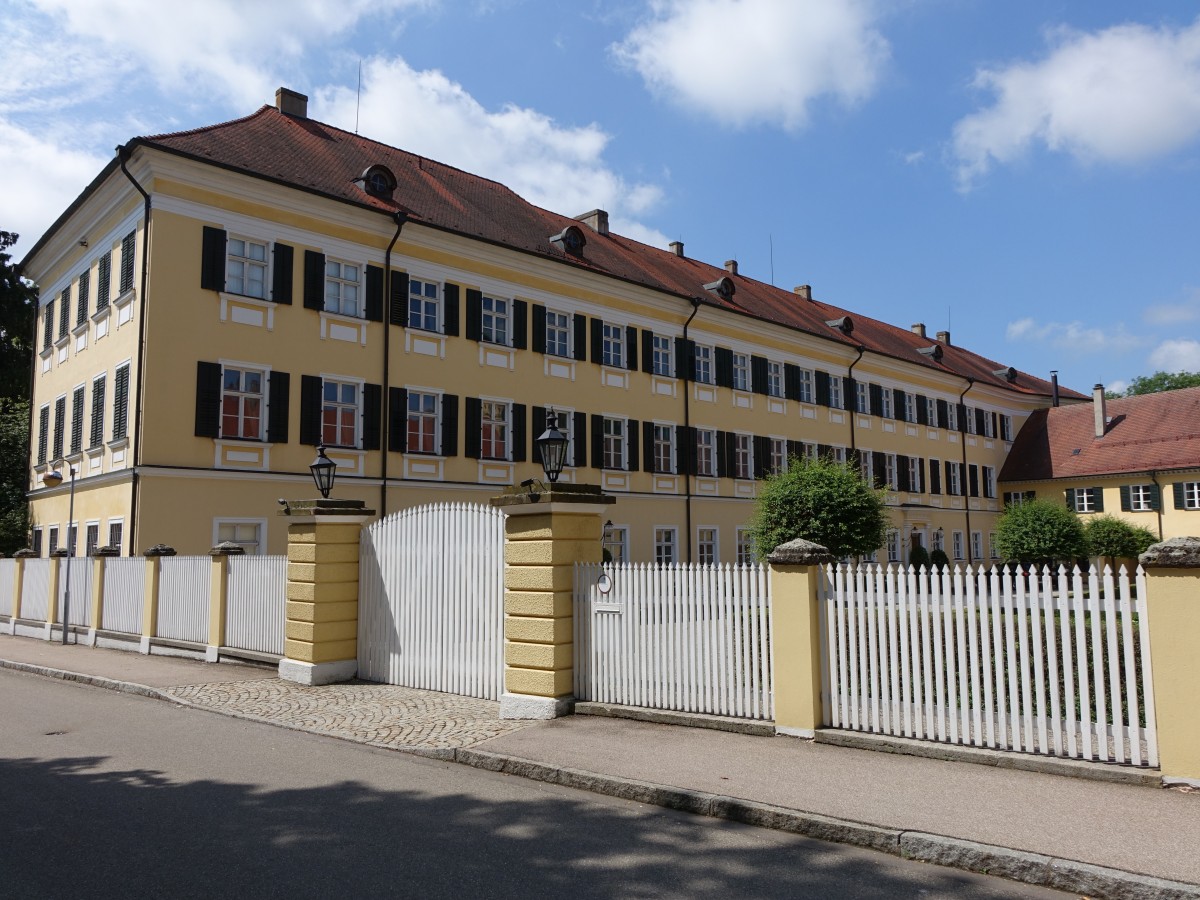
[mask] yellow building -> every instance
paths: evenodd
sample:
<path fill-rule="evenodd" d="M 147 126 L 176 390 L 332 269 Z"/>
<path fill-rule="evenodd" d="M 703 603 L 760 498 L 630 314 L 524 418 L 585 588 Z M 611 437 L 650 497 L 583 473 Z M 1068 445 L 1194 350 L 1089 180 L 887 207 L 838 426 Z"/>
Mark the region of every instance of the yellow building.
<path fill-rule="evenodd" d="M 1175 537 L 1200 535 L 1200 387 L 1106 400 L 1102 385 L 1095 385 L 1092 403 L 1039 410 L 1026 421 L 1000 474 L 1004 502 L 1019 502 L 1032 496 L 1062 502 L 1084 518 L 1101 514 L 1113 515 L 1148 530 L 1163 540 Z"/>
<path fill-rule="evenodd" d="M 75 553 L 112 543 L 133 554 L 161 541 L 190 554 L 229 538 L 256 552 L 283 552 L 286 533 L 274 521 L 277 499 L 313 495 L 307 468 L 321 442 L 338 465 L 337 497 L 361 499 L 381 514 L 435 500 L 485 501 L 504 486 L 542 475 L 532 447 L 552 408 L 571 441 L 566 481 L 598 483 L 619 498 L 612 511 L 611 550 L 632 558 L 735 561 L 748 552 L 744 531 L 758 477 L 796 455 L 827 453 L 855 461 L 893 490 L 888 557 L 902 559 L 914 539 L 965 559 L 986 558 L 999 502 L 996 476 L 1024 419 L 1050 402 L 1050 384 L 953 345 L 948 333 L 894 327 L 819 301 L 807 285 L 787 292 L 739 274 L 735 260 L 719 268 L 687 257 L 680 242 L 663 251 L 612 233 L 601 209 L 572 219 L 530 205 L 502 185 L 311 120 L 304 96 L 281 88 L 275 103 L 243 119 L 188 132 L 132 139 L 37 243 L 23 265 L 41 289 L 40 352 L 35 363 L 30 483 L 35 545 L 42 555 L 67 544 L 68 486 L 43 487 L 46 472 L 68 464 L 78 470 Z"/>

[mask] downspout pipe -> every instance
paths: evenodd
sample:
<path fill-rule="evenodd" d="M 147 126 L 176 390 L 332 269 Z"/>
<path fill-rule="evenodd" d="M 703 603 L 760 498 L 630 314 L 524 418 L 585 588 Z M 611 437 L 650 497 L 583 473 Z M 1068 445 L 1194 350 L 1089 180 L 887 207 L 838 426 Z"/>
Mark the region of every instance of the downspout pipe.
<path fill-rule="evenodd" d="M 857 385 L 855 391 L 855 396 L 847 399 L 847 408 L 850 413 L 850 452 L 852 459 L 856 451 L 856 418 L 859 411 L 857 404 Z M 862 360 L 866 347 L 860 344 L 856 349 L 858 354 L 855 360 L 849 365 L 847 378 L 853 381 L 853 369 Z"/>
<path fill-rule="evenodd" d="M 970 516 L 968 467 L 966 449 L 966 413 L 963 401 L 967 393 L 973 386 L 975 382 L 973 377 L 968 376 L 966 386 L 960 395 L 958 405 L 964 417 L 960 423 L 961 453 L 960 487 L 963 491 L 964 503 L 965 525 L 966 529 L 964 537 L 968 564 L 973 563 L 973 557 L 971 541 L 971 523 Z"/>
<path fill-rule="evenodd" d="M 1164 540 L 1163 533 L 1163 505 L 1165 501 L 1162 492 L 1162 488 L 1157 478 L 1157 470 L 1152 470 L 1148 472 L 1152 482 L 1156 486 L 1159 499 L 1157 514 L 1158 535 L 1159 541 Z"/>
<path fill-rule="evenodd" d="M 383 411 L 381 433 L 382 456 L 379 513 L 380 519 L 387 516 L 387 494 L 389 454 L 391 450 L 389 441 L 390 435 L 390 364 L 391 322 L 390 307 L 392 292 L 392 274 L 391 257 L 392 251 L 408 218 L 407 212 L 397 211 L 392 216 L 396 229 L 385 251 L 385 266 L 384 311 L 383 315 L 384 337 L 382 396 Z"/>
<path fill-rule="evenodd" d="M 692 508 L 692 499 L 691 464 L 685 467 L 685 516 L 686 544 L 686 562 L 691 563 L 693 559 Z M 688 357 L 680 362 L 683 373 L 684 419 L 685 435 L 690 435 L 690 384 L 694 367 L 694 361 Z M 691 297 L 692 310 L 683 326 L 683 348 L 685 355 L 691 356 L 687 353 L 689 345 L 688 339 L 689 327 L 701 307 L 701 299 L 698 297 Z M 695 454 L 694 442 L 690 456 L 684 456 L 688 459 Z"/>
<path fill-rule="evenodd" d="M 129 557 L 136 555 L 138 518 L 138 504 L 140 479 L 139 470 L 142 454 L 140 423 L 141 423 L 144 391 L 144 361 L 146 337 L 146 316 L 151 215 L 152 208 L 150 195 L 132 175 L 126 166 L 132 154 L 127 145 L 120 145 L 116 148 L 121 170 L 136 190 L 142 195 L 144 202 L 144 216 L 141 271 L 138 301 L 139 333 L 137 360 L 137 382 L 134 390 L 133 449 L 129 538 L 127 544 Z"/>

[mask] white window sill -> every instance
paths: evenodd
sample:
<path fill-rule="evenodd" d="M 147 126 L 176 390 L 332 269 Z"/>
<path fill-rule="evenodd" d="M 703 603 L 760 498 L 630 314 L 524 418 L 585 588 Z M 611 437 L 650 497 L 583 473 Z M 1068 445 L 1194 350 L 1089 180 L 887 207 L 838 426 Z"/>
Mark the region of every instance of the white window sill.
<path fill-rule="evenodd" d="M 364 319 L 320 310 L 320 336 L 322 340 L 336 340 L 359 344 L 365 347 L 367 339 L 367 323 Z"/>
<path fill-rule="evenodd" d="M 405 331 L 405 352 L 411 354 L 418 354 L 443 359 L 445 358 L 445 345 L 446 339 L 443 334 L 408 327 Z"/>
<path fill-rule="evenodd" d="M 220 292 L 220 321 L 257 327 L 264 327 L 269 331 L 273 331 L 275 310 L 276 304 L 263 299 L 224 292 Z"/>
<path fill-rule="evenodd" d="M 129 445 L 129 439 L 128 436 L 108 442 L 107 446 L 110 451 L 118 451 L 126 449 Z"/>
<path fill-rule="evenodd" d="M 498 344 L 491 344 L 482 341 L 479 345 L 479 366 L 492 367 L 504 369 L 511 371 L 515 369 L 515 354 L 512 349 Z"/>
<path fill-rule="evenodd" d="M 96 310 L 91 317 L 92 322 L 97 323 L 106 319 L 111 315 L 112 308 L 110 304 L 106 304 L 106 305 Z"/>
<path fill-rule="evenodd" d="M 126 306 L 132 302 L 136 297 L 136 288 L 131 288 L 120 294 L 112 301 L 112 305 L 118 309 Z"/>

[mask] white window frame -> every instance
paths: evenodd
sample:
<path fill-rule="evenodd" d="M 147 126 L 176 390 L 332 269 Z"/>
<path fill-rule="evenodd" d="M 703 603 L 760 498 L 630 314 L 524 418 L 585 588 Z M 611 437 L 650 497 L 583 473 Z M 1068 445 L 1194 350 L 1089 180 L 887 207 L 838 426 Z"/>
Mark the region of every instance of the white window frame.
<path fill-rule="evenodd" d="M 406 322 L 406 328 L 433 333 L 442 333 L 444 329 L 442 312 L 443 308 L 442 298 L 443 286 L 440 282 L 409 276 L 408 304 Z M 432 327 L 428 327 L 428 321 L 432 317 Z M 430 288 L 433 292 L 431 297 L 428 292 Z M 416 290 L 417 285 L 420 289 Z"/>
<path fill-rule="evenodd" d="M 651 364 L 652 374 L 663 377 L 674 377 L 674 338 L 653 333 L 651 342 L 652 356 Z"/>
<path fill-rule="evenodd" d="M 927 421 L 930 426 L 936 427 L 938 423 L 937 408 L 937 400 L 933 397 L 926 397 L 927 411 Z"/>
<path fill-rule="evenodd" d="M 606 322 L 602 322 L 602 349 L 601 364 L 608 367 L 621 369 L 625 368 L 625 361 L 627 357 L 626 338 L 626 327 Z"/>
<path fill-rule="evenodd" d="M 225 292 L 231 294 L 263 300 L 269 299 L 271 289 L 270 270 L 271 256 L 269 241 L 237 234 L 228 234 L 226 242 L 225 280 Z M 255 293 L 245 289 L 254 279 L 247 279 L 247 272 L 258 270 L 261 274 L 261 293 Z M 261 247 L 263 252 L 262 258 L 258 259 L 243 252 L 239 254 L 234 252 L 235 244 L 242 244 L 244 249 L 250 247 Z M 242 290 L 237 290 L 232 286 L 236 279 L 241 282 Z M 235 266 L 241 269 L 240 275 L 233 271 Z"/>
<path fill-rule="evenodd" d="M 948 401 L 947 406 L 948 411 L 947 418 L 947 431 L 958 431 L 958 405 L 953 401 Z"/>
<path fill-rule="evenodd" d="M 494 398 L 480 398 L 480 459 L 506 461 L 511 460 L 513 440 L 512 405 L 511 401 Z M 489 441 L 486 437 L 489 428 L 501 430 L 502 437 L 497 439 L 493 436 Z M 502 444 L 502 449 L 500 453 L 495 452 L 497 444 Z M 503 413 L 497 418 L 496 412 Z"/>
<path fill-rule="evenodd" d="M 917 422 L 916 399 L 914 394 L 910 392 L 904 392 L 904 399 L 905 404 L 904 417 L 906 423 L 914 424 Z"/>
<path fill-rule="evenodd" d="M 783 438 L 769 437 L 769 454 L 768 466 L 771 473 L 776 474 L 781 474 L 787 470 L 787 441 Z"/>
<path fill-rule="evenodd" d="M 952 535 L 952 539 L 953 559 L 958 560 L 964 559 L 964 532 L 956 530 Z"/>
<path fill-rule="evenodd" d="M 750 360 L 750 354 L 734 352 L 732 356 L 732 388 L 746 393 L 752 389 L 752 380 Z"/>
<path fill-rule="evenodd" d="M 678 561 L 678 551 L 677 528 L 673 526 L 656 526 L 654 531 L 655 545 L 655 562 L 659 565 L 665 565 L 672 564 Z"/>
<path fill-rule="evenodd" d="M 996 537 L 996 532 L 989 532 L 989 554 L 990 558 L 995 559 L 999 558 L 999 550 Z"/>
<path fill-rule="evenodd" d="M 893 419 L 893 392 L 891 388 L 883 386 L 881 392 L 881 403 L 880 416 L 885 419 Z"/>
<path fill-rule="evenodd" d="M 888 488 L 894 491 L 898 489 L 898 471 L 897 454 L 889 452 L 885 454 L 885 481 Z"/>
<path fill-rule="evenodd" d="M 994 426 L 994 421 L 991 412 L 984 410 L 984 427 L 983 436 L 986 438 L 995 439 Z"/>
<path fill-rule="evenodd" d="M 976 420 L 974 407 L 967 406 L 964 408 L 965 424 L 965 432 L 969 435 L 976 435 Z"/>
<path fill-rule="evenodd" d="M 1184 510 L 1200 510 L 1200 481 L 1193 481 L 1189 482 L 1183 482 Z"/>
<path fill-rule="evenodd" d="M 1084 488 L 1076 488 L 1074 492 L 1074 503 L 1075 507 L 1074 511 L 1078 513 L 1090 513 L 1095 512 L 1095 488 L 1089 487 Z"/>
<path fill-rule="evenodd" d="M 694 347 L 693 373 L 695 382 L 699 384 L 710 385 L 714 384 L 713 375 L 713 346 L 697 344 Z"/>
<path fill-rule="evenodd" d="M 658 474 L 675 474 L 676 452 L 675 446 L 676 436 L 676 427 L 671 424 L 654 422 L 652 426 L 653 471 Z"/>
<path fill-rule="evenodd" d="M 982 466 L 983 494 L 985 498 L 994 499 L 996 496 L 996 488 L 995 467 L 985 465 Z"/>
<path fill-rule="evenodd" d="M 972 561 L 983 559 L 983 536 L 981 531 L 971 531 L 971 545 Z"/>
<path fill-rule="evenodd" d="M 1135 484 L 1130 486 L 1130 508 L 1132 512 L 1149 512 L 1153 511 L 1153 504 L 1152 500 L 1153 494 L 1152 490 L 1153 486 L 1148 484 Z"/>
<path fill-rule="evenodd" d="M 323 310 L 328 313 L 355 318 L 364 318 L 363 292 L 363 276 L 364 266 L 360 263 L 341 259 L 326 257 L 323 281 L 324 287 Z M 353 279 L 346 275 L 347 269 L 353 269 L 355 273 Z M 331 288 L 336 288 L 336 299 L 330 296 Z M 346 312 L 348 304 L 353 304 L 354 312 Z M 348 293 L 353 295 L 353 300 L 347 299 Z M 332 270 L 336 267 L 336 273 Z"/>
<path fill-rule="evenodd" d="M 783 363 L 769 360 L 767 362 L 767 378 L 766 391 L 768 396 L 775 398 L 782 398 L 784 395 L 784 384 Z"/>
<path fill-rule="evenodd" d="M 909 457 L 909 491 L 912 493 L 924 493 L 923 477 L 922 479 L 923 471 L 918 457 Z"/>
<path fill-rule="evenodd" d="M 860 468 L 860 478 L 869 485 L 874 487 L 873 462 L 873 451 L 869 450 L 859 450 Z"/>
<path fill-rule="evenodd" d="M 440 392 L 416 388 L 406 388 L 405 426 L 405 453 L 424 456 L 441 455 L 441 432 L 442 396 Z M 414 417 L 418 420 L 417 434 L 419 439 L 426 437 L 426 426 L 432 426 L 429 430 L 433 450 L 413 449 L 412 444 L 413 433 L 412 424 Z M 432 400 L 432 410 L 419 409 L 414 412 L 413 407 L 414 398 L 421 398 L 425 400 Z"/>
<path fill-rule="evenodd" d="M 713 565 L 719 563 L 719 532 L 717 526 L 699 526 L 697 530 L 697 563 L 704 565 Z"/>
<path fill-rule="evenodd" d="M 59 547 L 59 543 L 61 531 L 59 525 L 51 525 L 47 527 L 47 555 L 49 556 L 56 552 Z"/>
<path fill-rule="evenodd" d="M 221 363 L 221 387 L 219 433 L 222 440 L 244 440 L 261 441 L 265 439 L 269 398 L 269 389 L 270 369 L 266 367 L 230 361 Z M 251 435 L 242 434 L 245 417 L 245 400 L 256 398 L 259 402 L 259 418 L 257 434 Z M 226 414 L 225 409 L 227 395 L 238 398 L 237 427 L 236 433 L 227 433 L 225 425 Z M 244 384 L 244 377 L 248 374 L 259 375 L 261 389 L 257 394 L 241 389 Z M 227 389 L 227 375 L 230 371 L 239 373 L 238 389 Z"/>
<path fill-rule="evenodd" d="M 545 351 L 547 355 L 568 359 L 572 357 L 572 315 L 556 310 L 546 309 L 546 330 Z"/>
<path fill-rule="evenodd" d="M 124 521 L 123 517 L 115 517 L 106 520 L 107 531 L 106 546 L 112 547 L 114 546 L 119 550 L 123 547 L 124 535 Z M 115 526 L 118 530 L 120 538 L 114 545 L 113 539 L 113 529 Z"/>
<path fill-rule="evenodd" d="M 628 455 L 627 451 L 628 437 L 628 420 L 622 417 L 604 416 L 602 420 L 602 468 L 611 471 L 623 471 L 628 469 Z"/>
<path fill-rule="evenodd" d="M 869 384 L 865 382 L 859 381 L 856 384 L 856 408 L 859 413 L 866 414 L 870 414 L 871 410 Z"/>
<path fill-rule="evenodd" d="M 750 529 L 745 527 L 738 527 L 736 530 L 736 561 L 738 565 L 751 565 L 756 562 L 754 554 L 753 540 Z"/>
<path fill-rule="evenodd" d="M 700 477 L 716 477 L 717 473 L 716 462 L 716 453 L 717 433 L 715 429 L 698 428 L 696 432 L 696 474 Z"/>
<path fill-rule="evenodd" d="M 213 522 L 212 534 L 213 546 L 221 542 L 222 538 L 220 534 L 222 527 L 231 526 L 234 532 L 233 542 L 246 549 L 246 555 L 261 555 L 265 553 L 267 534 L 267 520 L 263 518 L 235 517 L 214 517 Z M 239 528 L 252 525 L 255 529 L 256 541 L 237 540 Z"/>
<path fill-rule="evenodd" d="M 749 480 L 754 478 L 754 446 L 753 435 L 742 433 L 734 433 L 734 444 L 733 477 L 740 480 Z"/>
<path fill-rule="evenodd" d="M 1001 438 L 1008 442 L 1012 442 L 1013 438 L 1012 417 L 1009 415 L 1000 415 L 1000 424 Z"/>
<path fill-rule="evenodd" d="M 608 549 L 614 563 L 628 560 L 629 526 L 625 525 L 614 525 L 606 528 L 605 539 L 603 543 L 603 548 Z"/>
<path fill-rule="evenodd" d="M 798 394 L 799 402 L 810 404 L 814 403 L 814 374 L 812 369 L 800 368 L 798 373 L 797 382 Z"/>
<path fill-rule="evenodd" d="M 830 385 L 830 408 L 840 410 L 844 409 L 843 387 L 843 381 L 841 376 L 831 374 L 829 379 Z"/>
<path fill-rule="evenodd" d="M 962 470 L 961 463 L 954 461 L 949 461 L 950 469 L 948 475 L 946 487 L 946 494 L 953 496 L 962 496 Z"/>
<path fill-rule="evenodd" d="M 886 543 L 888 563 L 896 563 L 900 562 L 900 538 L 899 531 L 895 529 L 888 529 L 886 536 Z"/>
<path fill-rule="evenodd" d="M 360 449 L 362 440 L 362 420 L 364 384 L 363 380 L 342 376 L 322 375 L 321 417 L 320 426 L 322 443 L 330 447 L 341 447 L 355 449 Z M 348 444 L 329 441 L 325 439 L 325 413 L 327 404 L 332 403 L 335 409 L 341 410 L 350 408 L 350 404 L 340 398 L 333 401 L 326 401 L 326 387 L 329 383 L 340 387 L 353 386 L 355 391 L 354 441 Z M 339 422 L 336 426 L 336 434 L 340 437 L 343 426 Z"/>
<path fill-rule="evenodd" d="M 84 543 L 85 557 L 90 557 L 94 555 L 96 549 L 101 546 L 99 542 L 100 532 L 100 520 L 89 520 L 85 522 L 85 541 Z M 92 538 L 92 530 L 95 529 L 95 539 Z"/>
<path fill-rule="evenodd" d="M 482 294 L 480 304 L 480 336 L 483 343 L 506 347 L 511 346 L 512 332 L 512 313 L 513 305 L 510 299 L 486 294 Z"/>

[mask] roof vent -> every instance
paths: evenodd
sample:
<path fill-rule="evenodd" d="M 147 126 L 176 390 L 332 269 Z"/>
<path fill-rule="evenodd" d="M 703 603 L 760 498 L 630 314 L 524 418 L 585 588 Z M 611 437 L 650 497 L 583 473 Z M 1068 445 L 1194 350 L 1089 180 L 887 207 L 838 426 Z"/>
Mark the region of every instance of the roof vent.
<path fill-rule="evenodd" d="M 391 199 L 397 184 L 397 180 L 393 173 L 385 165 L 372 165 L 353 181 L 360 184 L 364 191 L 373 196 L 385 199 Z"/>
<path fill-rule="evenodd" d="M 684 257 L 684 244 L 680 241 L 674 241 L 669 244 L 670 250 L 678 257 Z"/>
<path fill-rule="evenodd" d="M 591 211 L 574 217 L 578 221 L 582 222 L 593 230 L 602 235 L 609 235 L 609 219 L 607 211 L 599 209 L 595 209 Z"/>
<path fill-rule="evenodd" d="M 911 331 L 923 339 L 927 337 L 926 332 L 926 327 L 924 323 L 914 323 L 911 327 Z"/>
<path fill-rule="evenodd" d="M 918 349 L 918 352 L 923 355 L 931 358 L 936 361 L 941 361 L 944 352 L 942 346 L 938 344 L 931 345 L 933 346 Z"/>
<path fill-rule="evenodd" d="M 558 249 L 567 254 L 578 257 L 583 255 L 583 250 L 586 243 L 586 238 L 580 228 L 574 225 L 569 225 L 559 233 L 549 238 L 550 243 Z"/>
<path fill-rule="evenodd" d="M 1010 367 L 998 369 L 993 372 L 995 376 L 1004 378 L 1009 383 L 1015 383 L 1018 373 L 1016 369 L 1010 366 Z"/>
<path fill-rule="evenodd" d="M 703 285 L 704 289 L 716 295 L 722 299 L 728 302 L 732 300 L 736 289 L 734 283 L 729 277 L 725 276 L 713 282 Z"/>
<path fill-rule="evenodd" d="M 276 107 L 281 113 L 298 118 L 307 118 L 307 112 L 308 96 L 283 87 L 279 87 L 276 92 Z"/>
<path fill-rule="evenodd" d="M 844 316 L 839 318 L 825 321 L 827 325 L 840 331 L 845 335 L 849 335 L 853 332 L 854 324 L 850 316 Z"/>
<path fill-rule="evenodd" d="M 936 334 L 936 339 L 940 342 L 948 346 L 951 346 L 950 332 L 948 331 L 938 331 Z"/>
<path fill-rule="evenodd" d="M 725 260 L 724 266 L 727 272 L 732 275 L 738 275 L 738 264 L 736 259 Z"/>
<path fill-rule="evenodd" d="M 793 287 L 793 292 L 799 296 L 802 300 L 812 300 L 811 286 L 807 284 L 804 284 Z"/>

